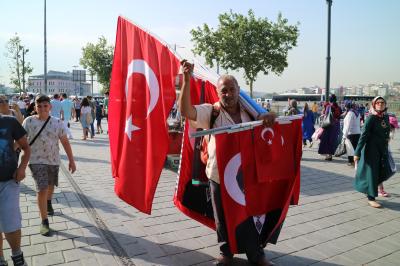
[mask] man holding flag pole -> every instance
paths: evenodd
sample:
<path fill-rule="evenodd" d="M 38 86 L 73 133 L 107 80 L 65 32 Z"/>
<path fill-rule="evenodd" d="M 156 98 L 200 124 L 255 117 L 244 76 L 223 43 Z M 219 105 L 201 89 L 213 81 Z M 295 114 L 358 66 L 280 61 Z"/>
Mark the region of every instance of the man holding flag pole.
<path fill-rule="evenodd" d="M 206 129 L 212 127 L 218 127 L 252 121 L 252 117 L 244 109 L 239 102 L 239 86 L 237 81 L 232 75 L 224 75 L 219 78 L 217 84 L 217 90 L 219 102 L 213 105 L 209 104 L 205 104 L 193 106 L 191 103 L 190 92 L 190 77 L 193 70 L 193 65 L 184 60 L 180 63 L 183 69 L 183 82 L 179 102 L 179 107 L 182 115 L 190 120 L 194 127 Z M 233 255 L 231 247 L 229 245 L 223 206 L 221 199 L 221 193 L 218 167 L 216 157 L 216 150 L 215 137 L 211 135 L 208 146 L 208 159 L 206 169 L 206 174 L 209 180 L 213 210 L 221 256 L 217 260 L 218 265 L 227 265 L 232 262 Z M 273 265 L 266 259 L 263 248 L 257 238 L 244 249 L 250 262 L 256 265 Z M 275 113 L 267 113 L 257 118 L 264 120 L 264 125 L 268 127 L 272 126 L 276 117 Z M 213 119 L 211 117 L 216 109 L 218 113 L 217 118 Z M 213 125 L 209 125 L 211 120 L 214 120 Z"/>

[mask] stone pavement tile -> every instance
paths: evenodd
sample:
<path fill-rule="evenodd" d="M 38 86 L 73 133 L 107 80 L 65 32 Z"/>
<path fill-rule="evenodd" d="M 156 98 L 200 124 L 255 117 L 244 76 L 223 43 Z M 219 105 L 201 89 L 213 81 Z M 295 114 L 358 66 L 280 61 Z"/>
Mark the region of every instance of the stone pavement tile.
<path fill-rule="evenodd" d="M 99 245 L 91 246 L 91 249 L 94 254 L 96 258 L 98 263 L 97 265 L 102 265 L 107 266 L 116 265 L 118 264 L 112 253 L 110 252 L 110 248 L 107 246 L 103 244 L 104 245 Z M 94 264 L 90 265 L 93 266 L 94 266 Z"/>
<path fill-rule="evenodd" d="M 400 252 L 394 252 L 396 253 L 392 253 L 384 257 L 382 257 L 378 259 L 371 262 L 369 262 L 365 265 L 372 266 L 383 266 L 381 265 L 390 266 L 397 266 L 399 265 L 400 257 Z"/>
<path fill-rule="evenodd" d="M 75 248 L 74 247 L 73 241 L 69 239 L 66 240 L 58 241 L 56 242 L 58 243 L 47 243 L 46 246 L 47 251 L 51 253 L 52 252 L 67 250 Z"/>
<path fill-rule="evenodd" d="M 308 239 L 304 236 L 299 236 L 285 241 L 285 244 L 288 246 L 292 247 L 295 251 L 299 251 L 300 250 L 305 249 L 314 245 L 314 244 L 307 240 Z"/>
<path fill-rule="evenodd" d="M 160 246 L 165 252 L 168 255 L 181 253 L 190 251 L 195 250 L 201 249 L 206 247 L 203 243 L 197 240 L 196 238 L 191 238 L 193 239 L 190 239 L 174 242 Z"/>
<path fill-rule="evenodd" d="M 359 265 L 355 263 L 350 259 L 341 255 L 328 259 L 323 261 L 321 261 L 315 264 L 311 264 L 314 266 L 324 266 L 337 265 L 350 266 Z"/>
<path fill-rule="evenodd" d="M 361 250 L 355 249 L 348 252 L 341 254 L 341 258 L 342 257 L 352 262 L 354 266 L 355 265 L 363 265 L 368 262 L 372 259 L 374 258 L 374 254 L 370 253 L 363 252 L 359 251 Z M 335 261 L 335 257 L 334 257 L 330 259 L 333 261 Z"/>
<path fill-rule="evenodd" d="M 310 265 L 314 263 L 318 262 L 318 261 L 311 258 L 305 257 L 296 256 L 292 254 L 288 255 L 282 256 L 273 260 L 273 263 L 280 266 L 290 266 L 297 265 L 295 266 L 306 265 Z M 315 255 L 316 253 L 314 252 L 313 254 Z"/>
<path fill-rule="evenodd" d="M 329 242 L 326 242 L 315 246 L 313 246 L 313 249 L 317 252 L 321 253 L 327 257 L 328 258 L 335 256 L 343 252 L 342 251 L 342 250 L 334 244 Z"/>
<path fill-rule="evenodd" d="M 215 232 L 212 233 L 207 235 L 201 236 L 196 238 L 196 240 L 202 242 L 205 247 L 213 246 L 216 245 L 217 241 L 217 236 Z"/>
<path fill-rule="evenodd" d="M 78 248 L 70 250 L 62 251 L 63 254 L 66 262 L 69 262 L 78 260 L 94 258 L 94 255 L 90 247 L 80 247 L 82 248 Z"/>
<path fill-rule="evenodd" d="M 46 237 L 39 234 L 33 235 L 30 236 L 30 241 L 32 245 L 34 245 L 42 243 L 47 243 L 57 241 L 57 234 L 54 232 L 52 232 L 50 236 Z M 51 229 L 51 226 L 50 227 Z M 39 228 L 38 229 L 39 231 Z"/>
<path fill-rule="evenodd" d="M 179 266 L 183 266 L 192 265 L 209 261 L 213 260 L 214 258 L 209 256 L 209 255 L 204 253 L 199 250 L 195 250 L 197 251 L 191 251 L 174 255 L 170 256 L 169 256 L 171 260 L 174 264 L 173 265 Z"/>
<path fill-rule="evenodd" d="M 64 263 L 64 258 L 61 252 L 53 252 L 55 253 L 50 253 L 37 256 L 35 256 L 32 258 L 33 264 L 35 266 L 40 266 L 55 265 L 59 264 Z"/>
<path fill-rule="evenodd" d="M 147 254 L 147 250 L 140 244 L 136 243 L 132 243 L 130 244 L 124 245 L 124 249 L 127 253 L 129 257 L 134 257 L 140 255 Z"/>

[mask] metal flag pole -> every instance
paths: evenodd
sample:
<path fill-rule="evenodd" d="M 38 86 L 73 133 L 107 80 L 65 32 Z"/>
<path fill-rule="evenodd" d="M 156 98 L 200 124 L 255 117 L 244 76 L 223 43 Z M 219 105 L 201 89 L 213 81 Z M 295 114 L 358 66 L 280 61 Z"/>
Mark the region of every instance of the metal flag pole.
<path fill-rule="evenodd" d="M 209 135 L 214 135 L 226 133 L 234 133 L 238 132 L 252 129 L 263 124 L 263 120 L 256 120 L 258 121 L 247 122 L 226 126 L 199 131 L 195 132 L 190 135 L 191 138 L 195 137 L 199 137 Z M 304 115 L 300 114 L 299 115 L 285 116 L 279 116 L 275 121 L 280 124 L 290 124 L 292 120 L 302 119 Z"/>

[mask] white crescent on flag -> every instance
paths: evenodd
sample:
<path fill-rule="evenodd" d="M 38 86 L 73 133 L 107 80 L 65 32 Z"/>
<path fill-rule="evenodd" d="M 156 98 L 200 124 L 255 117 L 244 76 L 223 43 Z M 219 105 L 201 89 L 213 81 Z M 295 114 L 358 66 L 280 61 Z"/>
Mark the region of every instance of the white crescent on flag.
<path fill-rule="evenodd" d="M 128 66 L 127 77 L 126 75 L 125 91 L 126 99 L 128 99 L 129 91 L 129 79 L 131 75 L 135 73 L 142 74 L 145 76 L 147 84 L 149 89 L 150 97 L 150 101 L 147 112 L 147 118 L 155 107 L 157 103 L 159 96 L 159 85 L 158 80 L 153 70 L 149 66 L 145 60 L 138 59 L 134 59 Z M 125 132 L 130 141 L 131 137 L 132 131 L 139 130 L 140 128 L 132 124 L 132 115 L 130 115 L 126 121 L 125 128 Z"/>

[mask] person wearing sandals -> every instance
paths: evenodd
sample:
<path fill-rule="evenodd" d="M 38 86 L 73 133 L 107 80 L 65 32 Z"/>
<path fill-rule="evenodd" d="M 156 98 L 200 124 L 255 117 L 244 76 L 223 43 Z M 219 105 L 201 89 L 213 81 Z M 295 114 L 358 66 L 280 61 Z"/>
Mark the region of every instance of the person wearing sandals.
<path fill-rule="evenodd" d="M 340 120 L 341 110 L 339 106 L 338 106 L 336 97 L 333 93 L 329 98 L 329 102 L 325 103 L 323 111 L 323 116 L 329 115 L 329 109 L 332 114 L 333 118 L 333 123 L 329 127 L 324 129 L 321 135 L 320 139 L 320 143 L 318 153 L 326 156 L 324 160 L 332 161 L 332 155 L 334 154 L 338 144 L 338 140 L 340 128 L 340 123 L 339 118 Z M 323 119 L 321 116 L 321 120 Z"/>
<path fill-rule="evenodd" d="M 356 175 L 354 183 L 354 186 L 356 190 L 367 195 L 368 203 L 371 207 L 378 208 L 382 206 L 374 199 L 378 196 L 378 185 L 389 178 L 388 174 L 388 170 L 390 167 L 388 159 L 388 144 L 390 136 L 390 129 L 389 118 L 386 112 L 386 102 L 384 98 L 380 96 L 378 96 L 373 99 L 368 117 L 365 120 L 364 126 L 356 149 L 354 155 L 354 160 L 356 163 Z"/>

